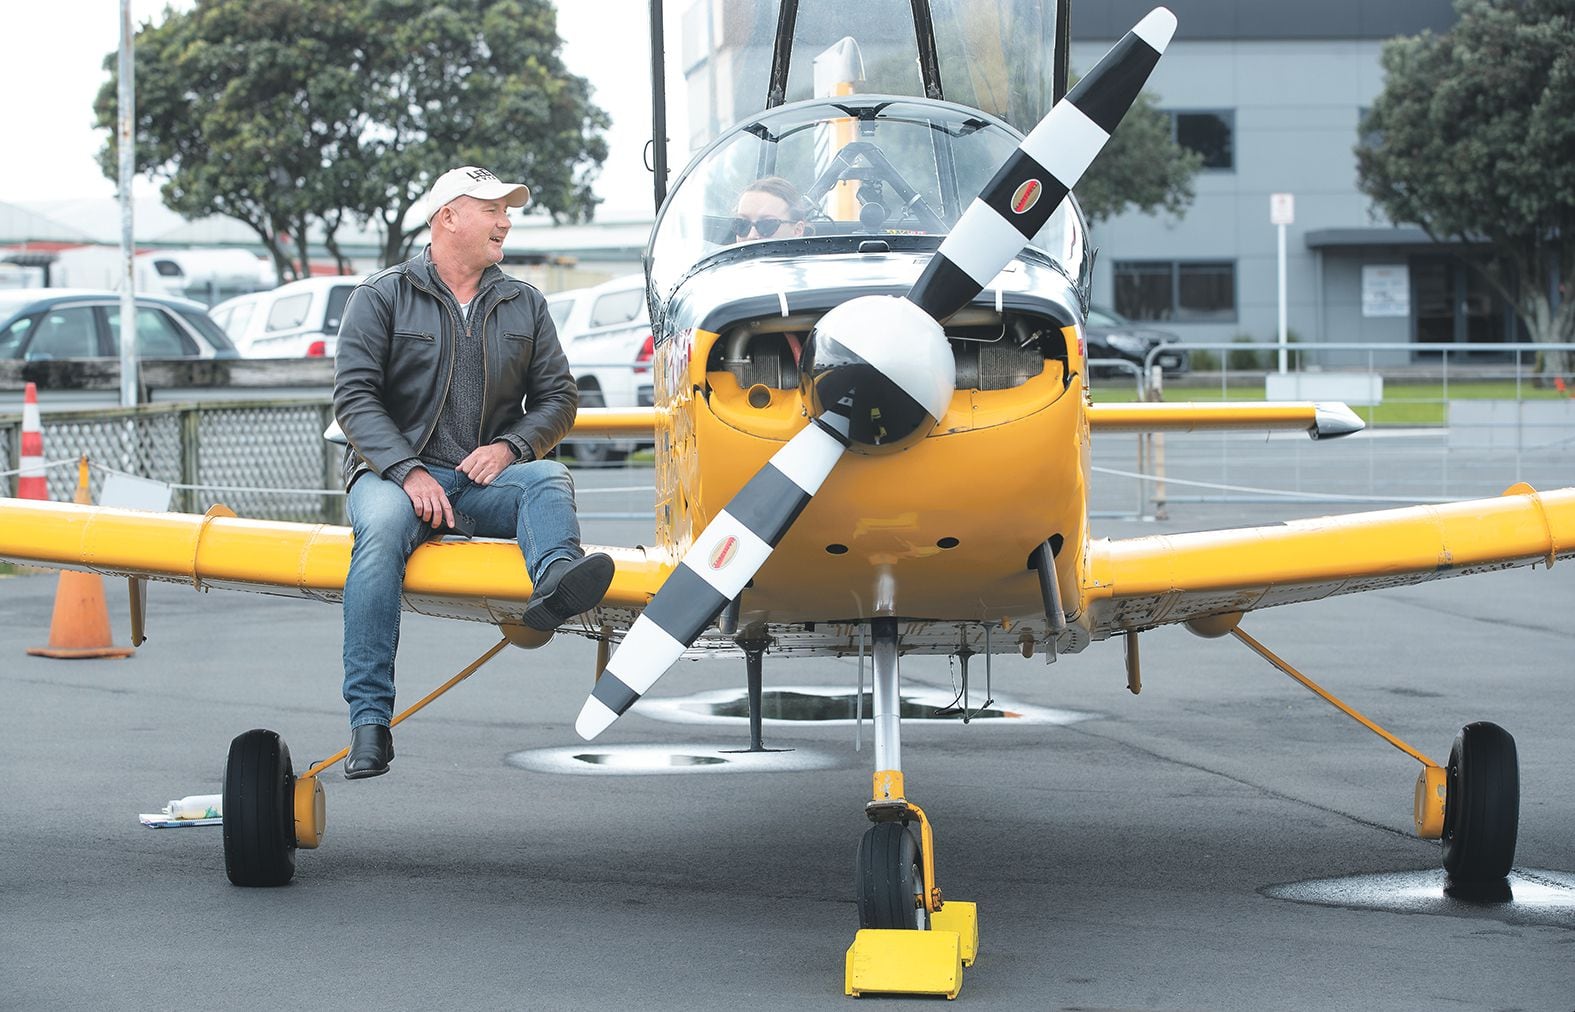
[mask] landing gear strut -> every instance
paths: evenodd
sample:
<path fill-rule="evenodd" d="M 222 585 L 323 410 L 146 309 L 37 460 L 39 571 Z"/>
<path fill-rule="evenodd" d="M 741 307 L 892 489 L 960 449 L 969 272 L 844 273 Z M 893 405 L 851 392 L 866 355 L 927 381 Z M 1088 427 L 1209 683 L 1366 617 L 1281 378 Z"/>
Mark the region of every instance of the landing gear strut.
<path fill-rule="evenodd" d="M 1454 741 L 1446 769 L 1320 687 L 1236 626 L 1241 616 L 1237 613 L 1210 617 L 1187 623 L 1194 633 L 1208 637 L 1230 633 L 1271 664 L 1423 765 L 1415 789 L 1414 824 L 1419 838 L 1443 840 L 1442 864 L 1452 884 L 1479 886 L 1503 882 L 1511 870 L 1518 835 L 1519 789 L 1517 749 L 1511 735 L 1496 724 L 1482 721 L 1466 725 Z"/>
<path fill-rule="evenodd" d="M 849 995 L 872 993 L 937 994 L 955 997 L 961 988 L 962 968 L 973 964 L 978 942 L 976 905 L 955 900 L 944 904 L 935 879 L 933 827 L 921 809 L 906 798 L 901 766 L 899 644 L 896 619 L 878 618 L 871 621 L 873 648 L 873 715 L 875 766 L 872 796 L 864 811 L 874 824 L 862 837 L 855 862 L 855 885 L 861 927 L 845 959 L 845 992 Z"/>

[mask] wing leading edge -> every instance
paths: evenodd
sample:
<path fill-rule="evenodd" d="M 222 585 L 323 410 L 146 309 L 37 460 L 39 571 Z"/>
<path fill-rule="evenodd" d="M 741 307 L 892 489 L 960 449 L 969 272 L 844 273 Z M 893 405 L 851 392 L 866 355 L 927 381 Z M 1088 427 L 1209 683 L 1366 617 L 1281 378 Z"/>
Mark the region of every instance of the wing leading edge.
<path fill-rule="evenodd" d="M 1090 545 L 1083 601 L 1093 637 L 1098 640 L 1121 632 L 1357 592 L 1410 585 L 1453 576 L 1532 565 L 1575 557 L 1575 487 L 1541 493 L 1517 484 L 1500 497 L 1294 521 L 1272 526 L 1094 542 Z"/>
<path fill-rule="evenodd" d="M 30 500 L 0 499 L 0 561 L 87 571 L 114 576 L 135 577 L 335 602 L 340 599 L 350 554 L 351 531 L 344 527 L 246 519 L 230 516 L 160 513 Z M 442 541 L 425 544 L 411 556 L 405 579 L 405 608 L 411 611 L 486 622 L 517 622 L 533 589 L 518 549 L 511 541 Z M 618 568 L 602 607 L 637 611 L 645 606 L 672 566 L 647 548 L 586 547 L 610 553 Z"/>

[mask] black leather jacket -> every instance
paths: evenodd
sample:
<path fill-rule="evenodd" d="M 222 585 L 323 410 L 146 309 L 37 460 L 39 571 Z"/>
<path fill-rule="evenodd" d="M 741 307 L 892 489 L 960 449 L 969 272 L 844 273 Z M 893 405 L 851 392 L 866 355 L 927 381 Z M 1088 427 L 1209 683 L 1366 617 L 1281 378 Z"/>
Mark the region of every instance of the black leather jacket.
<path fill-rule="evenodd" d="M 423 251 L 408 261 L 372 275 L 355 289 L 345 307 L 338 338 L 333 399 L 335 414 L 350 443 L 343 466 L 346 488 L 366 468 L 382 476 L 391 465 L 418 456 L 432 435 L 450 387 L 461 318 L 458 305 Z M 484 272 L 470 315 L 472 328 L 481 327 L 486 367 L 479 446 L 501 438 L 528 446 L 539 460 L 569 432 L 577 412 L 578 392 L 541 292 L 529 284 L 512 278 L 493 265 Z"/>

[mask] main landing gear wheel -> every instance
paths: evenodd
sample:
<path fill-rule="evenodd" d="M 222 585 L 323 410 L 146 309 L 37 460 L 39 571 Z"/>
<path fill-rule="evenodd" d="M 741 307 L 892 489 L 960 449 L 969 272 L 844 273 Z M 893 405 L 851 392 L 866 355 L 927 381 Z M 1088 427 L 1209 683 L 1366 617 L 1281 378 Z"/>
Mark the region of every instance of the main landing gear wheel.
<path fill-rule="evenodd" d="M 284 885 L 292 879 L 295 868 L 294 796 L 296 783 L 287 746 L 276 732 L 256 728 L 239 735 L 232 741 L 227 761 L 223 793 L 223 836 L 226 870 L 229 880 L 237 886 L 255 887 Z"/>
<path fill-rule="evenodd" d="M 927 927 L 927 912 L 924 900 L 924 884 L 919 846 L 911 832 L 897 822 L 882 822 L 874 825 L 862 837 L 856 860 L 856 892 L 861 928 L 923 930 Z"/>
<path fill-rule="evenodd" d="M 1455 740 L 1448 760 L 1443 839 L 1443 866 L 1453 881 L 1468 883 L 1485 883 L 1504 879 L 1511 869 L 1518 832 L 1519 787 L 1517 750 L 1512 736 L 1498 725 L 1486 721 L 1466 725 Z"/>

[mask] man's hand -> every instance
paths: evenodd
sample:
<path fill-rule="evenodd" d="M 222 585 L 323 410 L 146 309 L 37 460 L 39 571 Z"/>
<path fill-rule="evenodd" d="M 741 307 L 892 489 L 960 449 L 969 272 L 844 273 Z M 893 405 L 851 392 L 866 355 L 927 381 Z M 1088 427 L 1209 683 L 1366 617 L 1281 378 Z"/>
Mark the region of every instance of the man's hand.
<path fill-rule="evenodd" d="M 454 522 L 452 508 L 448 498 L 441 486 L 424 467 L 414 467 L 404 479 L 402 487 L 411 501 L 416 515 L 424 522 L 435 528 L 442 526 L 452 527 Z"/>
<path fill-rule="evenodd" d="M 475 484 L 485 486 L 490 484 L 505 469 L 516 461 L 517 456 L 513 446 L 505 442 L 497 441 L 480 447 L 473 451 L 457 466 L 456 470 L 465 475 Z"/>

